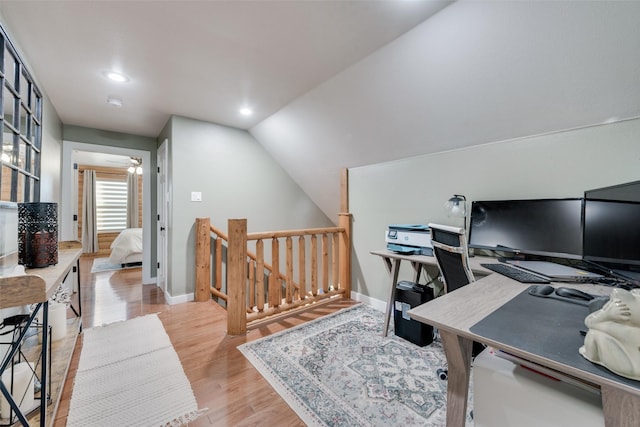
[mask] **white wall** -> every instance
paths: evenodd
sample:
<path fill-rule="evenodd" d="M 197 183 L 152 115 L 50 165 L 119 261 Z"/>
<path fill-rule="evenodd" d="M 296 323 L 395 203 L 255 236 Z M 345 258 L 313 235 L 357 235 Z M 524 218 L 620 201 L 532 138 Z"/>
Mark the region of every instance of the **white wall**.
<path fill-rule="evenodd" d="M 353 231 L 354 256 L 353 261 L 353 290 L 378 300 L 386 300 L 390 284 L 388 275 L 379 257 L 369 254 L 371 250 L 384 248 L 384 232 L 389 224 L 434 222 L 462 226 L 461 220 L 447 217 L 444 207 L 446 200 L 454 194 L 464 194 L 469 202 L 477 200 L 582 197 L 585 190 L 640 180 L 640 118 L 617 123 L 507 141 L 349 169 L 349 184 L 350 209 L 354 216 Z M 405 270 L 404 280 L 412 280 Z"/>
<path fill-rule="evenodd" d="M 194 230 L 196 217 L 209 217 L 213 225 L 226 232 L 228 219 L 247 218 L 249 232 L 330 226 L 331 222 L 253 137 L 245 131 L 182 117 L 173 117 L 169 127 L 170 159 L 171 223 L 168 231 L 170 243 L 169 253 L 171 269 L 168 275 L 168 291 L 173 299 L 193 293 L 195 280 L 195 249 Z M 192 202 L 190 196 L 193 191 L 202 193 L 202 202 Z"/>
<path fill-rule="evenodd" d="M 475 0 L 454 2 L 410 31 L 294 101 L 253 128 L 251 132 L 328 215 L 337 210 L 340 168 L 360 166 L 496 141 L 602 123 L 612 119 L 640 117 L 640 1 L 489 1 Z"/>

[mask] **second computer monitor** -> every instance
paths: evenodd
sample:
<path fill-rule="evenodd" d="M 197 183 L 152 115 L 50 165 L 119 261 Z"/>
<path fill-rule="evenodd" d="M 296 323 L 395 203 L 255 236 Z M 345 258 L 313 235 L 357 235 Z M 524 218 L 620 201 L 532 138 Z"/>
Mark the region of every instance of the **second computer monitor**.
<path fill-rule="evenodd" d="M 581 259 L 583 247 L 582 236 L 582 220 L 583 198 L 573 199 L 541 199 L 486 201 L 476 201 L 472 203 L 471 221 L 469 235 L 469 247 L 474 248 L 488 249 L 496 251 L 527 254 L 574 259 Z"/>

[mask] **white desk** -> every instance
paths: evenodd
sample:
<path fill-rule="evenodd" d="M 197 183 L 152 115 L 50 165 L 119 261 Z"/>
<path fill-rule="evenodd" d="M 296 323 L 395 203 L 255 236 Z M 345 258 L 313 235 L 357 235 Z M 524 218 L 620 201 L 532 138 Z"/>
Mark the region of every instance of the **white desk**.
<path fill-rule="evenodd" d="M 465 419 L 471 361 L 471 349 L 473 341 L 479 341 L 527 360 L 594 384 L 601 389 L 606 427 L 627 427 L 638 426 L 640 422 L 640 386 L 636 387 L 569 366 L 521 349 L 476 335 L 470 331 L 471 327 L 526 289 L 529 285 L 523 284 L 498 274 L 492 274 L 469 285 L 412 309 L 408 313 L 411 318 L 437 327 L 441 337 L 448 364 L 447 413 L 447 427 L 464 427 Z M 588 293 L 608 295 L 610 288 L 587 284 L 576 285 Z"/>
<path fill-rule="evenodd" d="M 383 259 L 386 268 L 391 277 L 391 281 L 383 331 L 383 336 L 387 336 L 388 332 L 388 328 L 395 298 L 395 290 L 398 278 L 401 262 L 406 261 L 410 263 L 414 270 L 414 276 L 413 281 L 418 282 L 423 266 L 437 266 L 436 258 L 432 256 L 418 255 L 404 255 L 384 249 L 369 252 L 374 255 L 379 256 Z M 486 257 L 469 257 L 471 271 L 483 277 L 493 272 L 481 266 L 480 263 L 491 262 L 495 262 L 495 259 Z"/>

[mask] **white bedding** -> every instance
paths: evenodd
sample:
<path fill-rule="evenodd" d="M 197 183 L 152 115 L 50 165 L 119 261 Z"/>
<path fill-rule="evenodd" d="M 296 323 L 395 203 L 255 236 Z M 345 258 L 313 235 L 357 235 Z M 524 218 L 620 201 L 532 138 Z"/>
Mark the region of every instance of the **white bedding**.
<path fill-rule="evenodd" d="M 114 240 L 111 246 L 110 262 L 113 264 L 120 264 L 138 262 L 142 261 L 142 253 L 143 249 L 142 242 L 142 228 L 124 229 Z"/>

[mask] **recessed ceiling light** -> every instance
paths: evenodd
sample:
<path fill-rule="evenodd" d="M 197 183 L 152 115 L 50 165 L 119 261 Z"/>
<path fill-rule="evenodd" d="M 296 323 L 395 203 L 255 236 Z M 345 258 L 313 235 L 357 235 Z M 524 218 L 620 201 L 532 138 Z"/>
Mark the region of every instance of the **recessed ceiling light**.
<path fill-rule="evenodd" d="M 105 76 L 109 79 L 116 82 L 121 83 L 128 82 L 129 80 L 126 76 L 121 73 L 113 71 L 109 71 L 104 73 Z"/>
<path fill-rule="evenodd" d="M 110 97 L 106 100 L 108 104 L 118 108 L 122 107 L 123 103 L 121 99 Z"/>
<path fill-rule="evenodd" d="M 244 107 L 239 110 L 239 111 L 241 115 L 245 116 L 249 116 L 253 114 L 253 112 L 250 108 L 246 107 Z"/>

